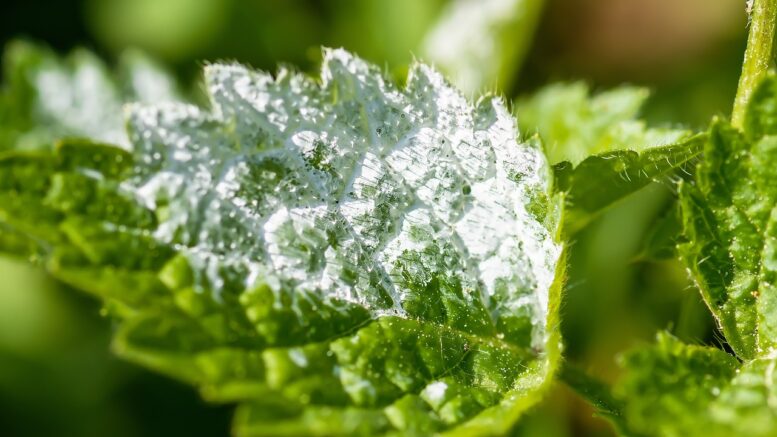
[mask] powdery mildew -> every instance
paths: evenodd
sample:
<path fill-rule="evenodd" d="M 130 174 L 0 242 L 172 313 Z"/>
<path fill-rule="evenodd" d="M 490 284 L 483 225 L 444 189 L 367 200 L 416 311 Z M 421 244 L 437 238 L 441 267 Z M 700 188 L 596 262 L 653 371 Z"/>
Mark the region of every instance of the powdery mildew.
<path fill-rule="evenodd" d="M 140 162 L 138 174 L 125 186 L 162 218 L 156 238 L 179 246 L 200 273 L 200 283 L 218 294 L 226 282 L 236 277 L 248 287 L 259 281 L 351 301 L 369 308 L 374 314 L 405 314 L 402 304 L 408 293 L 404 271 L 420 277 L 431 272 L 456 278 L 495 315 L 528 307 L 536 326 L 544 327 L 550 289 L 561 250 L 553 235 L 554 227 L 532 213 L 532 204 L 548 211 L 549 171 L 540 149 L 517 141 L 517 125 L 499 98 L 482 98 L 474 107 L 435 71 L 422 64 L 413 65 L 404 90 L 385 80 L 378 69 L 342 50 L 326 50 L 320 82 L 285 69 L 274 77 L 237 65 L 210 65 L 205 72 L 212 110 L 181 104 L 129 107 L 130 138 Z M 534 344 L 541 347 L 544 330 L 535 331 Z"/>

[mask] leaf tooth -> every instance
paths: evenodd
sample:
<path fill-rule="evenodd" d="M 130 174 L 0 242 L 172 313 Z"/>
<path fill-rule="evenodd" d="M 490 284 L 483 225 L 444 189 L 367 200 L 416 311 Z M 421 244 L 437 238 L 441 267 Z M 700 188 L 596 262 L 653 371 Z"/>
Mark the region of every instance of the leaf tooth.
<path fill-rule="evenodd" d="M 422 113 L 421 117 L 433 120 L 436 126 L 442 130 L 451 131 L 459 129 L 465 129 L 473 125 L 473 107 L 466 98 L 456 89 L 450 85 L 438 71 L 431 67 L 420 63 L 415 63 L 411 66 L 408 76 L 405 94 L 410 97 L 410 101 L 416 111 Z"/>
<path fill-rule="evenodd" d="M 276 77 L 264 72 L 253 71 L 247 67 L 238 64 L 212 65 L 206 67 L 205 79 L 214 115 L 234 125 L 239 138 L 253 138 L 260 132 L 283 139 L 289 131 L 302 125 L 319 125 L 323 124 L 321 107 L 320 86 L 305 76 L 286 69 L 281 69 Z M 244 140 L 249 143 L 256 141 Z"/>
<path fill-rule="evenodd" d="M 323 58 L 321 70 L 321 77 L 325 87 L 342 82 L 351 82 L 355 79 L 359 82 L 366 84 L 370 83 L 381 87 L 385 85 L 385 81 L 381 73 L 378 68 L 365 62 L 365 61 L 341 48 L 335 49 L 323 48 Z"/>

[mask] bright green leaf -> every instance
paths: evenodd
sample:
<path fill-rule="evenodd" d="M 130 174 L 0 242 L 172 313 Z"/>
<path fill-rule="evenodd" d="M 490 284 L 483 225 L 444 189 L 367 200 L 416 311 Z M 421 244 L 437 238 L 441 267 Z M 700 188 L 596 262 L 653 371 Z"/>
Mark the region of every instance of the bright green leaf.
<path fill-rule="evenodd" d="M 684 240 L 678 250 L 737 358 L 717 348 L 686 345 L 667 335 L 660 335 L 655 346 L 635 350 L 626 356 L 624 363 L 627 373 L 621 384 L 621 396 L 627 404 L 625 410 L 630 429 L 640 433 L 676 436 L 725 436 L 729 435 L 772 436 L 777 429 L 777 395 L 775 388 L 777 329 L 777 307 L 774 284 L 777 279 L 777 192 L 775 188 L 777 152 L 777 111 L 777 77 L 769 75 L 753 94 L 745 119 L 745 131 L 739 131 L 720 119 L 713 122 L 704 145 L 703 157 L 697 165 L 695 181 L 681 183 L 680 194 Z"/>
<path fill-rule="evenodd" d="M 617 388 L 617 392 L 626 402 L 625 411 L 629 428 L 647 435 L 680 436 L 687 432 L 699 433 L 698 423 L 709 422 L 708 407 L 735 375 L 738 364 L 737 360 L 723 351 L 708 347 L 686 345 L 669 334 L 661 333 L 653 346 L 637 348 L 624 356 L 621 363 L 627 373 Z"/>
<path fill-rule="evenodd" d="M 773 387 L 776 381 L 774 371 L 777 362 L 771 355 L 741 364 L 737 359 L 721 350 L 710 347 L 686 345 L 668 334 L 659 334 L 656 345 L 634 349 L 623 357 L 622 364 L 627 372 L 616 391 L 624 401 L 629 434 L 676 436 L 727 436 L 732 435 L 771 436 L 777 428 L 777 412 L 773 400 L 777 394 Z"/>
<path fill-rule="evenodd" d="M 776 126 L 774 108 L 777 96 L 774 91 L 777 78 L 771 76 L 755 91 L 747 116 L 745 133 L 736 130 L 723 121 L 714 122 L 704 149 L 704 158 L 697 166 L 697 183 L 681 185 L 681 204 L 683 211 L 684 231 L 687 242 L 680 247 L 680 252 L 698 285 L 706 302 L 719 322 L 728 342 L 741 358 L 751 359 L 773 348 L 777 342 L 776 307 L 773 286 L 777 269 L 777 246 L 774 242 L 777 231 L 777 213 L 774 208 L 777 203 L 777 190 L 774 183 L 777 173 L 774 163 L 777 158 L 777 132 L 771 126 Z"/>
<path fill-rule="evenodd" d="M 646 89 L 625 86 L 592 95 L 587 85 L 581 82 L 552 84 L 526 99 L 519 101 L 516 108 L 519 125 L 524 133 L 538 133 L 542 139 L 550 162 L 556 164 L 567 161 L 576 166 L 589 156 L 620 150 L 628 150 L 639 152 L 655 147 L 675 144 L 689 135 L 689 131 L 664 128 L 648 128 L 645 122 L 636 118 L 649 93 Z"/>
<path fill-rule="evenodd" d="M 655 181 L 667 178 L 679 171 L 684 171 L 700 155 L 705 138 L 704 134 L 699 134 L 676 144 L 651 148 L 640 152 L 625 150 L 608 152 L 588 157 L 575 167 L 567 161 L 556 166 L 557 189 L 566 193 L 566 204 L 564 229 L 566 235 L 571 235 L 581 229 L 608 207 L 629 195 Z"/>
<path fill-rule="evenodd" d="M 210 65 L 205 70 L 211 110 L 175 103 L 129 108 L 130 151 L 85 142 L 65 141 L 52 152 L 12 152 L 0 157 L 0 221 L 7 250 L 39 257 L 49 272 L 61 281 L 104 298 L 107 311 L 122 321 L 113 346 L 121 356 L 200 387 L 207 400 L 240 403 L 234 428 L 237 435 L 334 435 L 444 432 L 459 436 L 507 432 L 550 382 L 560 354 L 557 314 L 563 264 L 558 234 L 561 201 L 552 192 L 553 177 L 539 147 L 518 141 L 517 126 L 501 100 L 485 96 L 473 106 L 427 65 L 413 65 L 404 90 L 384 80 L 378 69 L 341 50 L 327 50 L 320 82 L 284 69 L 274 77 L 236 65 Z"/>
<path fill-rule="evenodd" d="M 558 190 L 566 193 L 565 235 L 573 235 L 608 207 L 630 194 L 657 180 L 665 179 L 685 169 L 688 163 L 700 154 L 702 139 L 682 130 L 648 128 L 645 122 L 635 119 L 648 94 L 644 88 L 622 87 L 592 96 L 584 82 L 568 84 L 556 84 L 545 87 L 531 97 L 518 102 L 516 109 L 521 130 L 525 133 L 537 133 L 541 138 L 550 161 L 554 163 Z"/>

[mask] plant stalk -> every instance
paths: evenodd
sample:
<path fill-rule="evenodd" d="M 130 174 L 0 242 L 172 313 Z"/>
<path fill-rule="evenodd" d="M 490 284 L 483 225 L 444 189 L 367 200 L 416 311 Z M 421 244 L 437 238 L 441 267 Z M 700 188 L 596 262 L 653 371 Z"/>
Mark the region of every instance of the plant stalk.
<path fill-rule="evenodd" d="M 743 128 L 747 105 L 752 94 L 759 82 L 766 74 L 773 60 L 775 30 L 777 26 L 777 0 L 753 0 L 750 21 L 750 27 L 742 69 L 732 114 L 732 123 L 734 127 L 741 129 Z"/>

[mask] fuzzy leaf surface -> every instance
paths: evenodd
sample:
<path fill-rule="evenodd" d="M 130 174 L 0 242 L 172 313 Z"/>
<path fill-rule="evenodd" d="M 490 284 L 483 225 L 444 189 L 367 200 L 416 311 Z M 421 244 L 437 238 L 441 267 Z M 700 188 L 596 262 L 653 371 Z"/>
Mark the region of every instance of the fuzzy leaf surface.
<path fill-rule="evenodd" d="M 648 128 L 645 122 L 636 118 L 648 94 L 646 89 L 626 86 L 593 95 L 583 82 L 553 84 L 542 89 L 535 94 L 517 103 L 516 111 L 522 132 L 530 134 L 537 133 L 545 146 L 546 154 L 554 165 L 557 190 L 565 193 L 564 235 L 570 236 L 582 229 L 608 207 L 653 182 L 669 178 L 688 167 L 700 154 L 703 141 L 699 136 L 693 136 L 687 131 L 664 128 Z"/>
<path fill-rule="evenodd" d="M 236 65 L 209 65 L 205 71 L 210 109 L 177 103 L 132 106 L 129 111 L 129 150 L 82 141 L 64 141 L 54 151 L 8 152 L 0 158 L 0 248 L 37 260 L 57 279 L 104 298 L 107 310 L 121 320 L 114 349 L 126 358 L 198 386 L 208 400 L 241 404 L 235 418 L 236 435 L 257 435 L 496 434 L 507 432 L 551 381 L 560 353 L 557 313 L 563 264 L 558 234 L 561 201 L 552 191 L 552 174 L 539 146 L 519 142 L 516 124 L 500 99 L 486 97 L 472 105 L 427 65 L 414 65 L 403 89 L 383 79 L 379 69 L 341 50 L 326 50 L 319 81 L 285 69 L 273 76 Z"/>
<path fill-rule="evenodd" d="M 660 335 L 655 346 L 635 350 L 625 357 L 626 376 L 621 386 L 621 397 L 626 403 L 625 411 L 631 430 L 644 434 L 717 436 L 734 435 L 772 436 L 777 432 L 777 393 L 774 388 L 777 363 L 777 301 L 774 284 L 777 279 L 777 192 L 775 188 L 777 153 L 777 78 L 769 75 L 755 91 L 746 114 L 744 131 L 739 131 L 720 119 L 712 123 L 703 148 L 703 158 L 698 162 L 695 180 L 683 182 L 679 188 L 684 240 L 677 249 L 736 356 L 717 348 L 687 345 L 667 335 Z"/>

